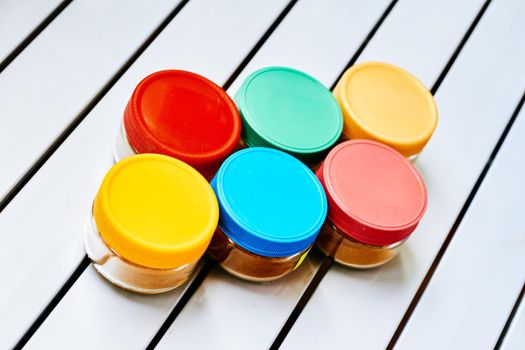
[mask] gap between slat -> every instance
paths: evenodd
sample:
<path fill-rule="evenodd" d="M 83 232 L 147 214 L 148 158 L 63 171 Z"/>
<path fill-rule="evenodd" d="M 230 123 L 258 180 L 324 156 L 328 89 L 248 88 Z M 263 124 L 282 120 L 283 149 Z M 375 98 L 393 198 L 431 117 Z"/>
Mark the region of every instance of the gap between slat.
<path fill-rule="evenodd" d="M 13 62 L 16 57 L 39 35 L 56 17 L 58 17 L 73 0 L 65 0 L 56 7 L 51 13 L 46 16 L 43 21 L 38 24 L 12 51 L 4 60 L 0 62 L 0 73 L 5 70 L 8 65 Z"/>
<path fill-rule="evenodd" d="M 521 290 L 511 311 L 504 326 L 496 343 L 494 348 L 495 350 L 499 350 L 501 347 L 509 329 L 523 299 L 525 292 L 525 282 Z"/>
<path fill-rule="evenodd" d="M 88 266 L 89 266 L 90 262 L 89 258 L 85 255 L 80 263 L 74 271 L 55 295 L 51 301 L 46 306 L 31 325 L 25 332 L 12 349 L 22 349 L 36 331 L 49 315 L 75 282 L 82 274 Z"/>

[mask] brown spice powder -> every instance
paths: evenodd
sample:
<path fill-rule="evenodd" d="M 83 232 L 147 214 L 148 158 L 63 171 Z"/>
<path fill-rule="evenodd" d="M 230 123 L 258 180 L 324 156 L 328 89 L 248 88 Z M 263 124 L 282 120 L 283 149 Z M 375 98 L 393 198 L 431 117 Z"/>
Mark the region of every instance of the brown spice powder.
<path fill-rule="evenodd" d="M 398 254 L 403 241 L 387 246 L 375 246 L 359 242 L 349 237 L 337 229 L 328 219 L 323 226 L 316 242 L 316 246 L 325 254 L 333 257 L 338 262 L 344 265 L 356 268 L 372 268 L 382 265 L 390 260 Z"/>
<path fill-rule="evenodd" d="M 209 247 L 208 252 L 211 257 L 219 262 L 223 269 L 232 274 L 243 279 L 260 282 L 261 281 L 269 281 L 277 279 L 285 275 L 294 270 L 305 251 L 296 254 L 289 257 L 278 258 L 261 256 L 250 252 L 241 247 L 235 243 L 224 234 L 220 228 L 217 228 Z"/>

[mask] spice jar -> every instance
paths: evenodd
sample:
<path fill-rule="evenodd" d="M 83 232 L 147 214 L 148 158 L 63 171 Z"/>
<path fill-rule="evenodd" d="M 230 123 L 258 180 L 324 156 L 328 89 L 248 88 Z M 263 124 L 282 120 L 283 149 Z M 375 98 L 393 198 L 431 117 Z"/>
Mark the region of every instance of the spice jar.
<path fill-rule="evenodd" d="M 251 281 L 269 281 L 284 276 L 299 266 L 304 259 L 313 243 L 325 219 L 327 211 L 327 202 L 322 186 L 312 171 L 295 158 L 278 150 L 257 147 L 242 150 L 235 153 L 226 160 L 211 183 L 219 201 L 220 213 L 219 225 L 213 237 L 209 250 L 210 255 L 219 262 L 223 269 L 236 276 Z"/>
<path fill-rule="evenodd" d="M 422 150 L 435 130 L 437 122 L 437 109 L 432 95 L 425 86 L 412 75 L 406 71 L 390 64 L 378 62 L 368 62 L 352 66 L 344 73 L 334 89 L 334 94 L 342 109 L 344 121 L 343 134 L 346 139 L 371 139 L 389 145 L 408 158 L 415 159 Z"/>
<path fill-rule="evenodd" d="M 317 172 L 318 177 L 323 185 L 328 199 L 329 209 L 327 219 L 316 242 L 317 247 L 325 254 L 331 256 L 341 264 L 358 268 L 370 268 L 384 264 L 398 254 L 402 244 L 416 228 L 426 209 L 427 203 L 427 193 L 423 180 L 412 164 L 398 152 L 388 146 L 369 140 L 353 140 L 341 143 L 333 149 Z"/>
<path fill-rule="evenodd" d="M 239 109 L 243 123 L 242 140 L 247 147 L 268 147 L 277 149 L 290 154 L 301 160 L 309 166 L 314 167 L 325 158 L 328 151 L 340 137 L 343 125 L 342 114 L 337 102 L 330 91 L 316 79 L 304 73 L 294 69 L 283 67 L 267 67 L 254 72 L 244 81 L 234 98 Z"/>
<path fill-rule="evenodd" d="M 122 124 L 115 145 L 115 161 L 131 155 L 141 153 L 157 153 L 171 156 L 185 162 L 196 169 L 208 179 L 212 178 L 225 158 L 233 152 L 238 143 L 241 130 L 241 120 L 236 106 L 224 90 L 209 80 L 197 74 L 180 70 L 165 70 L 151 74 L 140 82 L 134 91 L 126 107 Z"/>
<path fill-rule="evenodd" d="M 155 154 L 143 154 L 129 157 L 119 162 L 110 169 L 102 183 L 93 204 L 92 217 L 85 233 L 85 246 L 87 254 L 98 272 L 113 284 L 128 290 L 140 293 L 149 294 L 165 292 L 178 286 L 187 280 L 207 248 L 217 225 L 219 213 L 217 201 L 212 189 L 204 177 L 187 164 L 167 156 Z"/>

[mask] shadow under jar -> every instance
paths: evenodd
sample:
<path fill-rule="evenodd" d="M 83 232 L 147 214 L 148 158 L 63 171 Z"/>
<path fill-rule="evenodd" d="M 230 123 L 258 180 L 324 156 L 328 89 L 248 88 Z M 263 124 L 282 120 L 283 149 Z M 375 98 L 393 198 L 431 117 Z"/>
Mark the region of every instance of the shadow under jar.
<path fill-rule="evenodd" d="M 332 93 L 321 83 L 314 78 L 300 71 L 285 67 L 267 67 L 256 71 L 246 78 L 234 98 L 240 112 L 243 124 L 243 129 L 241 137 L 243 144 L 247 147 L 268 147 L 277 149 L 290 154 L 302 161 L 311 168 L 316 168 L 339 138 L 343 128 L 342 112 Z"/>
<path fill-rule="evenodd" d="M 167 155 L 182 160 L 196 169 L 210 181 L 226 157 L 232 153 L 238 145 L 241 129 L 241 120 L 236 106 L 224 90 L 209 80 L 197 74 L 180 70 L 166 70 L 154 73 L 143 79 L 136 87 L 126 107 L 120 130 L 116 140 L 114 153 L 116 162 L 130 155 L 142 153 L 155 153 Z"/>
<path fill-rule="evenodd" d="M 171 157 L 154 154 L 143 154 L 129 157 L 119 162 L 110 169 L 102 183 L 93 204 L 92 216 L 85 232 L 85 246 L 87 254 L 97 271 L 113 284 L 131 291 L 146 294 L 160 293 L 173 289 L 186 281 L 194 270 L 199 260 L 206 250 L 218 223 L 219 209 L 213 190 L 204 177 L 188 165 Z"/>
<path fill-rule="evenodd" d="M 256 147 L 242 150 L 235 153 L 226 160 L 211 183 L 218 199 L 220 210 L 219 226 L 214 235 L 209 248 L 209 255 L 218 261 L 224 270 L 240 278 L 252 281 L 271 281 L 286 275 L 298 267 L 305 258 L 319 232 L 327 214 L 327 202 L 322 186 L 311 170 L 298 160 L 287 154 L 273 149 Z"/>
<path fill-rule="evenodd" d="M 329 207 L 327 219 L 315 244 L 325 254 L 333 257 L 335 261 L 344 265 L 357 268 L 370 268 L 379 266 L 389 261 L 398 254 L 403 243 L 416 228 L 425 212 L 427 204 L 427 193 L 423 180 L 413 165 L 397 151 L 385 145 L 369 140 L 344 141 L 333 149 L 317 172 L 318 177 L 323 185 L 328 199 Z"/>
<path fill-rule="evenodd" d="M 334 95 L 338 102 L 343 113 L 344 124 L 343 131 L 343 139 L 371 139 L 385 144 L 395 149 L 410 160 L 415 160 L 433 134 L 437 124 L 437 108 L 433 97 L 429 90 L 415 77 L 403 69 L 390 64 L 379 62 L 367 62 L 352 66 L 346 71 L 338 82 L 334 90 Z"/>

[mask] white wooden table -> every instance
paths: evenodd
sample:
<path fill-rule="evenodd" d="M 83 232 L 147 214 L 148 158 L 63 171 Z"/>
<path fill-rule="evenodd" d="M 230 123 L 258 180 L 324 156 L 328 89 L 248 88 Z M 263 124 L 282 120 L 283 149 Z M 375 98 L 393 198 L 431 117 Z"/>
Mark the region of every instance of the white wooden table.
<path fill-rule="evenodd" d="M 190 0 L 72 0 L 1 0 L 0 5 L 0 277 L 0 348 L 25 347 L 37 349 L 137 349 L 156 346 L 162 349 L 263 349 L 271 347 L 289 349 L 525 349 L 525 152 L 525 3 L 521 0 L 371 0 Z M 82 234 L 98 184 L 112 163 L 112 148 L 125 105 L 135 85 L 149 72 L 169 68 L 193 70 L 223 85 L 232 95 L 247 74 L 266 65 L 285 65 L 304 70 L 331 88 L 345 68 L 358 61 L 385 60 L 410 70 L 434 93 L 440 113 L 437 131 L 415 164 L 425 178 L 429 195 L 428 212 L 400 255 L 382 268 L 362 272 L 339 267 L 314 252 L 298 270 L 282 280 L 264 284 L 245 283 L 226 274 L 208 260 L 190 282 L 175 291 L 157 296 L 138 296 L 110 286 L 89 264 L 82 247 Z"/>

